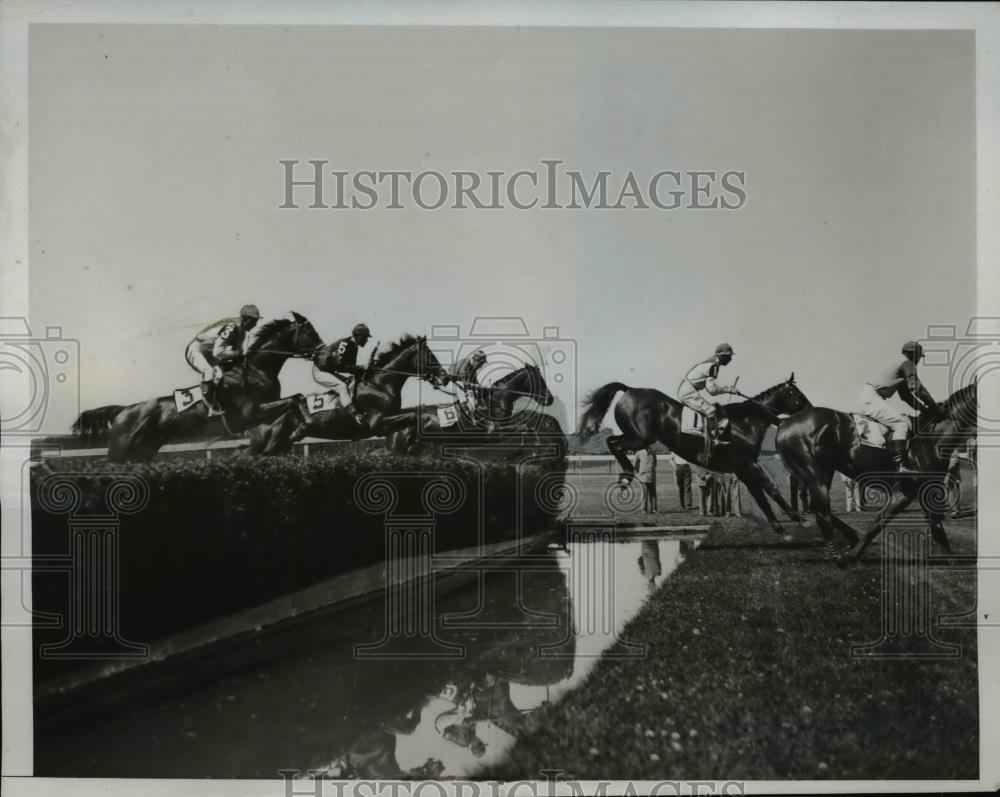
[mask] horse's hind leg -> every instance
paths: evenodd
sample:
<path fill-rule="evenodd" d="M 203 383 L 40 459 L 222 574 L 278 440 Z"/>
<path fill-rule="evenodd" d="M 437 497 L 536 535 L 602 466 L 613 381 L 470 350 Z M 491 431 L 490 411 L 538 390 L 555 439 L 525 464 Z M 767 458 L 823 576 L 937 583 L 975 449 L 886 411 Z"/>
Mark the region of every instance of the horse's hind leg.
<path fill-rule="evenodd" d="M 813 478 L 808 482 L 811 505 L 816 517 L 817 522 L 824 537 L 826 546 L 831 555 L 840 563 L 842 558 L 833 538 L 833 532 L 836 528 L 852 544 L 856 544 L 859 538 L 855 530 L 834 515 L 831 508 L 830 489 L 832 478 L 832 472 L 815 473 Z"/>
<path fill-rule="evenodd" d="M 764 490 L 792 520 L 798 523 L 802 528 L 807 528 L 811 525 L 807 518 L 791 508 L 789 504 L 781 493 L 779 488 L 775 485 L 757 463 L 752 466 L 759 471 L 761 475 L 761 485 Z"/>
<path fill-rule="evenodd" d="M 634 467 L 625 452 L 630 449 L 637 449 L 643 447 L 645 444 L 633 438 L 624 435 L 610 436 L 607 441 L 607 446 L 609 450 L 614 456 L 620 465 L 623 471 L 621 478 L 623 485 L 630 483 L 633 479 L 635 475 Z"/>

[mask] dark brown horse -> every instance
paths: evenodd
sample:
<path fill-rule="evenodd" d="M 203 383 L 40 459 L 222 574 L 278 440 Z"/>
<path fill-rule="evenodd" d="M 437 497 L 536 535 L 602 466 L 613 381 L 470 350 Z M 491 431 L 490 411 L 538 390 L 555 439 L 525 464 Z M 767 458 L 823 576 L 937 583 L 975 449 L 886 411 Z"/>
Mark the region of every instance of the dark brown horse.
<path fill-rule="evenodd" d="M 408 418 L 399 418 L 389 421 L 388 416 L 400 412 L 402 387 L 409 378 L 417 378 L 437 383 L 447 377 L 446 371 L 427 345 L 426 338 L 406 335 L 377 356 L 358 386 L 354 404 L 365 416 L 365 424 L 359 426 L 352 415 L 341 407 L 311 413 L 307 398 L 300 395 L 285 399 L 281 414 L 274 422 L 255 428 L 251 434 L 250 453 L 268 455 L 287 453 L 297 441 L 307 437 L 340 440 L 356 440 L 390 433 L 413 422 Z M 332 345 L 317 352 L 314 361 L 318 369 L 325 370 Z"/>
<path fill-rule="evenodd" d="M 391 436 L 389 446 L 394 452 L 415 454 L 423 450 L 423 443 L 443 435 L 451 439 L 464 434 L 481 435 L 486 431 L 503 432 L 508 427 L 513 431 L 523 431 L 527 428 L 534 429 L 541 424 L 556 437 L 563 434 L 557 421 L 541 420 L 536 413 L 520 418 L 524 411 L 514 414 L 514 404 L 522 398 L 537 402 L 544 407 L 550 406 L 554 400 L 542 373 L 536 365 L 529 363 L 499 379 L 489 387 L 475 387 L 477 398 L 475 413 L 471 412 L 466 404 L 456 401 L 449 405 L 428 405 L 406 408 L 402 412 L 412 414 L 412 421 Z M 442 409 L 449 410 L 455 421 L 454 426 L 442 428 L 439 413 Z"/>
<path fill-rule="evenodd" d="M 290 357 L 310 355 L 322 342 L 309 320 L 294 312 L 290 318 L 275 319 L 261 326 L 241 363 L 225 370 L 218 401 L 225 412 L 224 416 L 209 416 L 204 401 L 198 401 L 179 412 L 173 395 L 163 396 L 127 406 L 117 414 L 107 433 L 109 442 L 108 459 L 113 462 L 150 461 L 162 445 L 172 439 L 206 438 L 223 436 L 250 428 L 268 417 L 267 405 L 280 397 L 279 371 Z M 81 416 L 75 425 L 79 428 L 86 420 Z"/>
<path fill-rule="evenodd" d="M 683 458 L 713 470 L 734 473 L 745 485 L 763 512 L 773 530 L 787 540 L 791 539 L 778 522 L 766 497 L 770 496 L 792 519 L 807 527 L 809 523 L 790 507 L 781 493 L 757 463 L 767 427 L 781 423 L 778 415 L 795 413 L 812 405 L 796 385 L 793 373 L 789 379 L 745 401 L 730 404 L 725 408 L 731 427 L 730 442 L 726 445 L 716 445 L 708 462 L 704 461 L 704 435 L 681 432 L 682 404 L 658 390 L 647 388 L 631 388 L 619 382 L 609 383 L 592 392 L 587 398 L 579 432 L 582 441 L 597 432 L 615 396 L 625 391 L 616 407 L 614 417 L 623 434 L 610 437 L 606 443 L 622 468 L 621 481 L 626 485 L 634 476 L 634 469 L 626 454 L 630 450 L 644 448 L 658 441 Z"/>
<path fill-rule="evenodd" d="M 943 405 L 943 416 L 937 416 L 934 410 L 926 411 L 916 418 L 916 429 L 911 439 L 904 465 L 912 472 L 898 473 L 888 450 L 862 445 L 850 414 L 822 407 L 813 407 L 790 417 L 781 424 L 776 439 L 778 451 L 787 468 L 808 487 L 817 522 L 831 552 L 836 555 L 832 531 L 837 528 L 854 547 L 837 559 L 841 567 L 859 558 L 868 545 L 892 519 L 918 497 L 934 539 L 946 554 L 951 552 L 943 522 L 948 492 L 945 480 L 949 456 L 977 432 L 977 386 L 973 383 L 953 393 Z M 859 481 L 862 490 L 874 488 L 889 494 L 889 499 L 864 537 L 860 540 L 854 529 L 833 514 L 830 507 L 830 483 L 836 471 Z"/>

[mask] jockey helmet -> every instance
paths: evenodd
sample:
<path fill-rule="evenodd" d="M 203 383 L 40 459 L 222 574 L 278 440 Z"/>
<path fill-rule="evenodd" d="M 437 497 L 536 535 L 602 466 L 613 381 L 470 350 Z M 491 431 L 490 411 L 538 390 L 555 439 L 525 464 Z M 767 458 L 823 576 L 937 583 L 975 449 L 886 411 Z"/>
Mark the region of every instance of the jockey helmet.
<path fill-rule="evenodd" d="M 355 325 L 352 331 L 352 335 L 370 337 L 371 335 L 370 331 L 367 325 L 363 323 L 358 323 L 360 324 Z"/>
<path fill-rule="evenodd" d="M 913 354 L 919 360 L 923 355 L 923 350 L 920 343 L 913 341 L 908 341 L 902 346 L 901 353 L 908 355 Z"/>
<path fill-rule="evenodd" d="M 715 350 L 715 354 L 720 356 L 724 355 L 733 356 L 733 349 L 731 345 L 727 343 L 722 343 L 717 346 Z"/>
<path fill-rule="evenodd" d="M 254 304 L 247 304 L 242 307 L 240 311 L 240 317 L 248 317 L 260 320 L 260 311 Z"/>

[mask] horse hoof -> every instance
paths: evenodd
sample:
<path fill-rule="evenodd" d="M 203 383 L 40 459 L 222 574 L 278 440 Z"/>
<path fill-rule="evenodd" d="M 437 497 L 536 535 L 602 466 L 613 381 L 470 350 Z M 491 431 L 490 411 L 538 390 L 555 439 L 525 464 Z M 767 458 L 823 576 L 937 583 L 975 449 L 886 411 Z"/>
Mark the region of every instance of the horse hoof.
<path fill-rule="evenodd" d="M 851 559 L 850 554 L 845 553 L 836 558 L 836 564 L 838 568 L 842 570 L 847 568 L 849 566 Z"/>
<path fill-rule="evenodd" d="M 787 532 L 782 535 L 782 541 L 785 542 L 791 542 L 794 540 L 794 536 Z"/>
<path fill-rule="evenodd" d="M 802 519 L 799 524 L 800 528 L 811 528 L 813 525 L 813 523 L 807 519 Z"/>

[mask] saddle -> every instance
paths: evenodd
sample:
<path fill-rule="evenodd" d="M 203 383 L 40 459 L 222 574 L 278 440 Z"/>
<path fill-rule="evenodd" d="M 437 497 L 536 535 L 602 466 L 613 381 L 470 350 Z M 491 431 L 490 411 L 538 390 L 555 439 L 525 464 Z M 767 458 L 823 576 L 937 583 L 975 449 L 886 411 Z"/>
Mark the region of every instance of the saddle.
<path fill-rule="evenodd" d="M 697 435 L 703 437 L 705 433 L 705 418 L 704 414 L 693 409 L 686 405 L 682 405 L 681 420 L 681 433 Z M 719 430 L 719 439 L 715 444 L 727 444 L 729 437 L 729 420 L 720 406 L 717 417 L 721 423 Z"/>
<path fill-rule="evenodd" d="M 851 412 L 850 415 L 854 423 L 856 432 L 862 445 L 882 449 L 888 448 L 891 437 L 891 431 L 889 426 L 871 417 L 859 412 Z M 910 420 L 911 437 L 916 430 L 917 417 L 911 415 Z"/>

